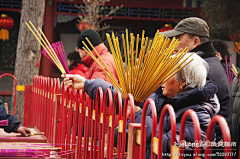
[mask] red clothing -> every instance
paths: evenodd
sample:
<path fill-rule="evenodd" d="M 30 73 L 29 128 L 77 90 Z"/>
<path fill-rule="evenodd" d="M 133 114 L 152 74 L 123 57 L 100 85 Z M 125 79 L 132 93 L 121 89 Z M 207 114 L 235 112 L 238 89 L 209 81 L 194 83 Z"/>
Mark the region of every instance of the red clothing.
<path fill-rule="evenodd" d="M 88 76 L 87 74 L 87 79 L 93 79 L 100 78 L 112 84 L 112 83 L 100 66 L 92 59 L 90 55 L 87 55 L 82 61 L 85 65 L 89 67 Z M 119 81 L 115 65 L 114 60 L 112 54 L 111 54 L 103 43 L 100 44 L 94 47 L 112 74 L 119 84 Z M 106 118 L 105 125 L 106 125 L 105 129 L 105 133 L 107 132 L 109 123 L 109 109 L 107 106 L 106 111 Z M 94 50 L 92 50 L 92 52 L 97 59 L 102 65 L 105 69 L 106 70 L 107 70 Z M 118 115 L 116 115 L 115 120 L 115 126 L 118 126 L 118 122 L 119 118 Z M 97 130 L 98 132 L 99 130 L 99 126 Z M 99 120 L 98 123 L 99 125 Z M 104 91 L 103 93 L 105 93 Z"/>
<path fill-rule="evenodd" d="M 90 55 L 87 55 L 82 61 L 85 65 L 89 67 L 88 76 L 87 74 L 87 79 L 93 79 L 100 78 L 110 83 L 112 82 L 110 80 L 100 66 L 92 59 Z M 114 60 L 112 54 L 111 54 L 103 43 L 99 44 L 100 45 L 95 46 L 96 51 L 98 52 L 102 59 L 105 63 L 108 68 L 119 84 L 119 80 L 117 74 L 116 68 L 114 62 Z M 106 70 L 107 70 L 97 55 L 93 49 L 92 52 L 105 69 Z"/>
<path fill-rule="evenodd" d="M 88 69 L 84 64 L 80 63 L 79 62 L 77 67 L 73 66 L 73 69 L 69 71 L 69 74 L 78 74 L 85 78 L 86 78 L 88 73 Z"/>

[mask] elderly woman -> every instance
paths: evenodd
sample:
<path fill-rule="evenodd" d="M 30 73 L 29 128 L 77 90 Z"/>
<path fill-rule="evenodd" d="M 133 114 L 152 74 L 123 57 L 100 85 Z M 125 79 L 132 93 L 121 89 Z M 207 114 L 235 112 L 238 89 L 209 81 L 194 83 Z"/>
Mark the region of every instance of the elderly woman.
<path fill-rule="evenodd" d="M 156 104 L 158 115 L 158 120 L 162 109 L 165 104 L 171 104 L 174 109 L 176 117 L 176 135 L 177 143 L 179 143 L 179 137 L 181 120 L 183 115 L 185 111 L 189 109 L 193 109 L 196 113 L 199 119 L 200 126 L 201 130 L 201 139 L 205 140 L 207 128 L 211 120 L 212 116 L 216 115 L 220 108 L 220 105 L 216 95 L 215 95 L 217 87 L 210 83 L 206 83 L 208 69 L 208 65 L 205 60 L 204 60 L 196 54 L 192 56 L 194 60 L 172 77 L 164 83 L 160 89 L 156 92 L 151 95 L 154 100 Z M 171 133 L 171 127 L 169 115 L 165 116 L 165 122 L 163 130 L 163 152 L 170 153 Z M 186 142 L 194 143 L 194 134 L 193 121 L 189 117 L 186 123 L 185 134 L 185 138 Z M 152 121 L 151 116 L 147 116 L 146 120 L 147 130 L 147 139 L 148 143 L 146 156 L 150 155 L 151 132 L 152 128 Z M 135 118 L 135 122 L 140 123 L 141 119 L 142 109 L 136 109 Z M 188 153 L 193 153 L 189 148 L 190 152 Z"/>
<path fill-rule="evenodd" d="M 200 57 L 196 53 L 192 57 L 194 60 L 191 62 L 176 74 L 168 80 L 155 92 L 150 96 L 155 102 L 157 113 L 159 118 L 162 109 L 165 104 L 171 104 L 173 107 L 176 114 L 177 132 L 177 140 L 179 140 L 179 135 L 181 119 L 184 112 L 188 109 L 193 109 L 197 114 L 199 119 L 201 130 L 201 136 L 203 141 L 205 139 L 206 131 L 212 116 L 214 116 L 219 110 L 220 106 L 217 98 L 215 94 L 218 90 L 216 84 L 211 81 L 206 81 L 207 77 L 208 67 L 207 63 Z M 68 87 L 73 87 L 79 89 L 84 89 L 90 98 L 94 99 L 98 87 L 102 87 L 104 91 L 108 88 L 112 89 L 113 95 L 116 91 L 116 89 L 108 83 L 100 79 L 91 80 L 87 80 L 79 76 L 67 75 L 68 76 L 63 75 L 65 83 Z M 163 143 L 163 152 L 170 152 L 171 130 L 170 124 L 170 119 L 166 116 L 165 121 Z M 185 136 L 186 142 L 194 142 L 193 124 L 191 119 L 187 119 Z M 152 123 L 151 118 L 151 111 L 149 108 L 148 113 L 146 120 L 147 130 L 147 152 L 150 152 L 151 132 Z M 143 102 L 139 105 L 139 109 L 136 105 L 135 122 L 141 122 L 141 118 Z M 148 156 L 148 153 L 145 154 Z M 188 54 L 184 56 L 188 56 Z"/>

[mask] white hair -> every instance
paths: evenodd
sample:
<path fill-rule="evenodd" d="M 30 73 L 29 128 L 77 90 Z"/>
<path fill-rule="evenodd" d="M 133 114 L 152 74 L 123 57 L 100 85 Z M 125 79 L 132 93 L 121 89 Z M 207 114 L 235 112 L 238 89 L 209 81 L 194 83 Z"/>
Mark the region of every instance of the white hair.
<path fill-rule="evenodd" d="M 193 88 L 197 86 L 199 89 L 204 87 L 206 83 L 206 80 L 209 67 L 208 66 L 207 62 L 198 55 L 195 53 L 181 65 L 181 67 L 185 64 L 192 59 L 194 60 L 192 61 L 183 68 L 177 73 L 175 75 L 175 80 L 183 82 L 186 82 L 186 87 L 185 85 L 184 89 Z M 188 57 L 191 53 L 187 53 L 183 58 L 184 59 Z"/>

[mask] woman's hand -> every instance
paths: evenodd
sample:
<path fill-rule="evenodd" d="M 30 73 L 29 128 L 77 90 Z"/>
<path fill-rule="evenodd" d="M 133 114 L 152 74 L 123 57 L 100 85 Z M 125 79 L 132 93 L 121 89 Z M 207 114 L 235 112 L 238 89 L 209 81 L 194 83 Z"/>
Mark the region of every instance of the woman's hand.
<path fill-rule="evenodd" d="M 127 118 L 130 119 L 131 117 L 131 107 L 130 102 L 128 102 L 127 113 Z M 134 106 L 134 113 L 138 112 L 141 108 L 135 105 Z"/>
<path fill-rule="evenodd" d="M 19 126 L 17 130 L 17 132 L 22 134 L 23 136 L 27 137 L 28 135 L 28 134 L 32 133 L 29 131 L 31 130 L 27 128 L 22 126 Z"/>
<path fill-rule="evenodd" d="M 85 78 L 79 75 L 65 74 L 61 75 L 62 78 L 64 78 L 64 85 L 69 88 L 78 89 L 84 89 L 84 85 L 86 80 Z"/>

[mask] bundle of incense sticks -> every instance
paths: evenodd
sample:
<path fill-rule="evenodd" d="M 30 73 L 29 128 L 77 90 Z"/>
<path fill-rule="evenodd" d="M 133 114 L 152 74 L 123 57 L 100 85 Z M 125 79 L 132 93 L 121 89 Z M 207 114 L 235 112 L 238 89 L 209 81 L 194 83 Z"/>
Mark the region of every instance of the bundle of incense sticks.
<path fill-rule="evenodd" d="M 8 126 L 8 120 L 1 120 L 0 122 L 0 126 Z"/>
<path fill-rule="evenodd" d="M 235 76 L 236 77 L 238 77 L 238 72 L 235 66 L 233 65 L 235 64 L 232 64 L 232 68 L 231 69 Z"/>
<path fill-rule="evenodd" d="M 225 56 L 226 66 L 226 71 L 229 82 L 229 84 L 231 84 L 234 76 L 233 77 L 234 72 L 232 72 L 231 65 L 232 67 L 231 58 L 231 54 L 229 57 L 229 62 L 228 64 L 227 56 Z M 234 61 L 233 65 L 235 65 L 236 59 L 236 57 L 234 57 Z"/>
<path fill-rule="evenodd" d="M 56 151 L 60 150 L 60 148 L 56 148 L 49 144 L 43 143 L 21 143 L 15 142 L 17 143 L 4 143 L 0 144 L 0 157 L 29 157 L 44 156 L 49 157 L 51 153 L 51 151 Z"/>
<path fill-rule="evenodd" d="M 63 67 L 66 73 L 69 73 L 69 70 L 66 57 L 62 41 L 58 42 L 56 42 L 51 45 L 56 55 Z M 45 49 L 42 49 L 41 53 L 45 55 L 58 69 L 58 66 L 56 64 L 51 58 Z M 52 49 L 48 46 L 49 48 L 46 50 Z"/>
<path fill-rule="evenodd" d="M 174 52 L 179 43 L 179 42 L 175 37 L 171 40 L 163 37 L 165 36 L 157 31 L 153 40 L 148 41 L 148 37 L 144 38 L 144 30 L 142 33 L 142 37 L 141 46 L 142 47 L 138 48 L 139 40 L 139 33 L 136 40 L 132 33 L 130 35 L 130 41 L 128 35 L 128 31 L 126 28 L 126 35 L 122 34 L 123 47 L 125 58 L 126 69 L 125 70 L 120 50 L 118 37 L 115 37 L 114 33 L 112 33 L 112 40 L 109 34 L 106 34 L 114 60 L 116 67 L 117 73 L 119 78 L 120 86 L 109 70 L 106 65 L 93 46 L 90 41 L 86 37 L 86 39 L 94 51 L 91 51 L 83 41 L 85 48 L 83 48 L 98 64 L 103 70 L 109 78 L 118 91 L 122 93 L 123 99 L 128 93 L 132 94 L 136 103 L 142 102 L 151 94 L 155 91 L 166 81 L 175 74 L 182 68 L 192 61 L 193 59 L 190 60 L 183 65 L 183 64 L 193 53 L 186 58 L 183 56 L 188 52 L 187 48 L 179 50 L 175 56 L 171 56 Z M 103 64 L 103 67 L 94 55 L 93 52 L 95 52 Z M 136 51 L 135 56 L 135 60 L 134 57 L 134 51 Z M 139 53 L 139 59 L 136 58 Z"/>
<path fill-rule="evenodd" d="M 68 67 L 65 53 L 64 48 L 62 42 L 58 42 L 54 43 L 51 45 L 44 34 L 40 28 L 38 28 L 39 30 L 38 32 L 36 28 L 35 28 L 31 21 L 29 21 L 29 25 L 26 21 L 26 24 L 30 30 L 36 38 L 43 48 L 43 49 L 41 52 L 57 67 L 61 72 L 63 74 L 69 73 L 69 71 Z"/>

